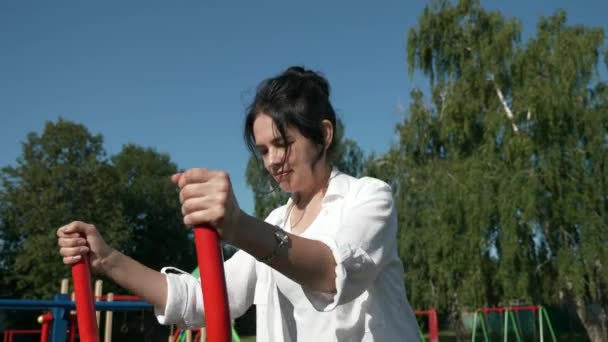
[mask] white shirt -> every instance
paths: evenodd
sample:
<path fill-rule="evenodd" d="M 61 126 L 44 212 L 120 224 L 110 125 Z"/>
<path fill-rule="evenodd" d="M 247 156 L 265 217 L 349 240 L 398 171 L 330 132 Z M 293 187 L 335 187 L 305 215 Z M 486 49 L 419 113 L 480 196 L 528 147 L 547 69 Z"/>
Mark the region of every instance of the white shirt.
<path fill-rule="evenodd" d="M 397 221 L 390 187 L 382 181 L 368 177 L 357 179 L 333 169 L 320 213 L 313 222 L 300 236 L 325 243 L 331 250 L 336 262 L 336 294 L 312 292 L 241 250 L 225 263 L 225 272 L 231 319 L 242 316 L 252 304 L 256 305 L 256 318 L 257 342 L 332 341 L 347 342 L 354 341 L 374 342 L 419 341 L 418 329 L 415 317 L 406 297 L 403 281 L 403 267 L 397 251 Z M 204 327 L 204 317 L 200 282 L 189 274 L 174 274 L 163 271 L 167 275 L 168 295 L 165 312 L 156 312 L 160 324 L 176 324 L 182 327 Z M 287 204 L 274 210 L 264 221 L 290 231 L 286 212 L 291 204 L 291 199 Z"/>

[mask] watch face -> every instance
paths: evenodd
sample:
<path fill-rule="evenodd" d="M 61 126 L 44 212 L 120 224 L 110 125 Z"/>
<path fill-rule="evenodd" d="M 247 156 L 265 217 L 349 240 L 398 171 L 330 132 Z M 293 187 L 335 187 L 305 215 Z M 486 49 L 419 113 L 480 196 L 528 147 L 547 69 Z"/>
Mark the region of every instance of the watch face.
<path fill-rule="evenodd" d="M 283 229 L 279 229 L 275 231 L 275 236 L 280 243 L 281 244 L 283 244 L 287 242 L 289 238 L 285 231 L 281 230 Z"/>

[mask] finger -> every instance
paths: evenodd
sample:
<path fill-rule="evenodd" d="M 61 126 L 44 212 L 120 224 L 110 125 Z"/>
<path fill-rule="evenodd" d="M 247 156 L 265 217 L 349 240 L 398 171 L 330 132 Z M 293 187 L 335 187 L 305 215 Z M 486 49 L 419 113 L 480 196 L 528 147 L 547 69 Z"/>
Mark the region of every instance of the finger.
<path fill-rule="evenodd" d="M 194 168 L 188 170 L 183 173 L 179 180 L 179 187 L 182 188 L 187 184 L 196 183 L 200 183 L 208 181 L 213 178 L 226 173 L 225 172 L 216 170 L 210 170 L 203 168 Z"/>
<path fill-rule="evenodd" d="M 171 181 L 175 184 L 177 185 L 179 183 L 179 179 L 181 178 L 182 173 L 176 173 L 171 176 Z"/>
<path fill-rule="evenodd" d="M 182 205 L 182 214 L 187 215 L 193 212 L 197 211 L 201 211 L 209 209 L 216 207 L 223 209 L 225 208 L 227 195 L 223 193 L 213 193 L 204 196 L 188 198 L 184 201 Z"/>
<path fill-rule="evenodd" d="M 209 194 L 213 193 L 214 188 L 212 184 L 208 183 L 194 183 L 192 184 L 188 184 L 181 189 L 180 194 L 180 202 L 182 203 L 187 200 L 191 198 L 200 197 L 205 197 Z"/>
<path fill-rule="evenodd" d="M 187 215 L 197 211 L 202 211 L 206 209 L 210 206 L 210 202 L 208 199 L 200 197 L 197 197 L 186 200 L 182 205 L 182 215 L 186 216 Z"/>
<path fill-rule="evenodd" d="M 186 225 L 203 226 L 213 227 L 217 226 L 223 218 L 223 210 L 219 208 L 211 208 L 213 209 L 208 209 L 196 211 L 188 214 L 184 217 L 184 222 Z"/>
<path fill-rule="evenodd" d="M 86 244 L 86 239 L 78 237 L 74 238 L 59 238 L 58 241 L 58 246 L 63 247 L 72 247 L 85 246 Z"/>
<path fill-rule="evenodd" d="M 98 232 L 97 231 L 94 225 L 79 221 L 74 221 L 60 228 L 59 230 L 65 234 L 71 234 L 75 233 L 87 235 L 95 234 Z"/>
<path fill-rule="evenodd" d="M 64 264 L 68 264 L 68 265 L 76 263 L 82 259 L 81 255 L 73 255 L 75 256 L 63 257 L 63 260 Z"/>
<path fill-rule="evenodd" d="M 89 252 L 89 248 L 85 246 L 81 246 L 77 247 L 64 247 L 60 248 L 59 253 L 61 256 L 66 257 L 71 257 L 77 255 L 81 255 Z"/>
<path fill-rule="evenodd" d="M 84 233 L 84 231 L 82 227 L 83 222 L 78 221 L 74 221 L 67 224 L 62 227 L 58 229 L 58 234 L 61 233 L 65 234 L 63 236 L 70 234 L 75 234 Z"/>
<path fill-rule="evenodd" d="M 81 236 L 81 234 L 79 233 L 66 233 L 61 230 L 58 230 L 57 232 L 57 236 L 60 238 L 77 238 Z"/>

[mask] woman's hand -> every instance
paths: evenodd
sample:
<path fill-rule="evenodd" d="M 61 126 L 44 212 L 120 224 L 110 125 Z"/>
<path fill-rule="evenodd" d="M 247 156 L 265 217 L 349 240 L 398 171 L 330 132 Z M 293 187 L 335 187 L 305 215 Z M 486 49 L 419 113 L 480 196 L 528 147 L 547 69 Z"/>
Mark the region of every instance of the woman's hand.
<path fill-rule="evenodd" d="M 114 250 L 110 247 L 105 242 L 94 225 L 78 221 L 75 221 L 61 227 L 57 230 L 59 253 L 63 258 L 64 263 L 70 265 L 82 260 L 82 255 L 89 254 L 91 265 L 94 271 L 103 273 L 103 260 L 109 256 Z"/>
<path fill-rule="evenodd" d="M 195 168 L 172 176 L 172 181 L 178 185 L 180 189 L 180 201 L 182 204 L 182 213 L 184 217 L 184 223 L 187 225 L 200 226 L 198 225 L 208 226 L 215 229 L 223 240 L 230 242 L 235 240 L 239 227 L 239 222 L 243 214 L 239 207 L 233 192 L 229 176 L 226 172 Z"/>

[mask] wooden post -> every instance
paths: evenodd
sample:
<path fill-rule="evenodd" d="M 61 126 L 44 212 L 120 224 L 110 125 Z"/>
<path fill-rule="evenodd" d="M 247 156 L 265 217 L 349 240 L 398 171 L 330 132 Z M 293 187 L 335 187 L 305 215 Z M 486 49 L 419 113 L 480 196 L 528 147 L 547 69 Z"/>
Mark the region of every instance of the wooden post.
<path fill-rule="evenodd" d="M 74 291 L 71 294 L 71 300 L 74 301 L 75 301 L 76 295 Z M 76 315 L 76 310 L 71 310 L 70 313 L 72 315 Z"/>
<path fill-rule="evenodd" d="M 112 331 L 113 311 L 109 310 L 107 311 L 106 312 L 105 327 L 104 336 L 104 342 L 111 342 L 112 338 Z M 108 302 L 112 302 L 114 297 L 114 293 L 108 293 L 107 296 L 107 300 Z"/>
<path fill-rule="evenodd" d="M 101 298 L 103 285 L 103 281 L 101 280 L 97 280 L 95 283 L 95 287 L 94 291 L 95 301 L 99 301 Z M 101 311 L 96 311 L 96 315 L 97 325 L 99 328 L 100 324 Z"/>
<path fill-rule="evenodd" d="M 67 295 L 69 291 L 69 279 L 65 278 L 64 277 L 61 281 L 60 290 L 60 294 L 62 294 Z"/>

